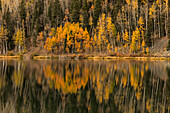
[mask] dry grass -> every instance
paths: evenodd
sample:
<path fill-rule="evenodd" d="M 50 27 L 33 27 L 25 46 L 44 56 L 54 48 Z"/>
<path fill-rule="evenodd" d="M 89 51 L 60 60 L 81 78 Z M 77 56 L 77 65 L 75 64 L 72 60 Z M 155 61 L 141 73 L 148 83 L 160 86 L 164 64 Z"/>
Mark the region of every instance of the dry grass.
<path fill-rule="evenodd" d="M 27 59 L 25 58 L 39 60 L 43 59 L 41 60 L 50 59 L 129 59 L 144 60 L 170 60 L 170 57 L 164 57 L 154 56 L 150 54 L 147 55 L 143 53 L 133 54 L 129 54 L 119 53 L 111 52 L 107 54 L 101 54 L 103 53 L 98 54 L 94 53 L 96 54 L 88 54 L 84 53 L 80 54 L 72 54 L 56 55 L 40 56 L 35 55 L 37 54 L 33 54 L 31 58 L 25 55 L 26 56 L 21 55 L 13 56 L 0 56 L 0 59 Z"/>

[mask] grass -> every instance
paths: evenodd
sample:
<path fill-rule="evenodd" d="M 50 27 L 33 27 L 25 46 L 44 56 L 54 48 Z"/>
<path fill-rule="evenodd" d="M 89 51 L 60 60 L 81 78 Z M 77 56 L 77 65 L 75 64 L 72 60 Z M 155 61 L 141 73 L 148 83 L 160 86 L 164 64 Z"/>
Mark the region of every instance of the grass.
<path fill-rule="evenodd" d="M 128 59 L 143 60 L 170 60 L 170 57 L 162 57 L 150 55 L 142 54 L 130 54 L 114 53 L 110 53 L 108 54 L 74 54 L 60 55 L 56 55 L 40 56 L 34 55 L 34 54 L 30 57 L 28 58 L 31 59 L 37 60 L 46 59 Z M 21 55 L 17 55 L 15 56 L 0 56 L 0 59 L 23 59 L 27 58 L 27 56 Z"/>
<path fill-rule="evenodd" d="M 16 56 L 0 56 L 0 59 L 23 59 L 23 56 L 18 55 Z"/>
<path fill-rule="evenodd" d="M 32 59 L 36 60 L 41 59 L 59 59 L 59 57 L 57 56 L 34 56 Z"/>

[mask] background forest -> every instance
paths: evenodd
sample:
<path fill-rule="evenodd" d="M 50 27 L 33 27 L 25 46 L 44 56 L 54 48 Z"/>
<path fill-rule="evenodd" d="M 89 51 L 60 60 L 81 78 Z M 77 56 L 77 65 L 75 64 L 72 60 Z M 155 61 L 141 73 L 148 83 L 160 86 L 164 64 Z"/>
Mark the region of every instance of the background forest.
<path fill-rule="evenodd" d="M 114 52 L 133 53 L 137 53 L 142 52 L 149 53 L 149 48 L 152 48 L 154 45 L 156 40 L 160 40 L 163 36 L 164 37 L 168 38 L 170 33 L 170 27 L 169 6 L 170 2 L 167 0 L 0 0 L 0 53 L 5 55 L 12 51 L 16 54 L 23 54 L 29 52 L 33 48 L 37 47 L 50 53 L 56 54 L 71 53 L 89 53 Z M 170 41 L 169 44 L 166 48 L 168 51 L 170 48 Z"/>

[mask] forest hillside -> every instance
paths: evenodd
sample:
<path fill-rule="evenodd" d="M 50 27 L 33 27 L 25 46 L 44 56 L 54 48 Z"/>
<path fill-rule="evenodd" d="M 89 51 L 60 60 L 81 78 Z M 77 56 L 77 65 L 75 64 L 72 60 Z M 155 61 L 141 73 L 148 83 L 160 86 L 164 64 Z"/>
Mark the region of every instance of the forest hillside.
<path fill-rule="evenodd" d="M 155 54 L 167 53 L 164 55 L 169 55 L 170 45 L 170 7 L 169 9 L 170 3 L 168 0 L 0 0 L 0 55 L 17 55 L 26 54 L 37 50 L 43 52 L 42 54 L 62 54 L 85 53 L 91 54 L 96 53 L 110 53 L 117 52 L 115 53 L 133 54 L 142 53 L 146 54 L 150 53 Z"/>

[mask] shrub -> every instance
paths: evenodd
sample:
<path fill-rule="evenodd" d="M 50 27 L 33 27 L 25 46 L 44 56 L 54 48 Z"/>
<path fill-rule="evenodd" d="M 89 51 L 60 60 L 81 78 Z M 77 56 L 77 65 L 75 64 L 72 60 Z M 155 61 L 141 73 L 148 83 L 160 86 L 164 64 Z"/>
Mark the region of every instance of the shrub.
<path fill-rule="evenodd" d="M 125 55 L 121 53 L 117 53 L 116 56 L 119 57 L 124 57 Z"/>
<path fill-rule="evenodd" d="M 108 56 L 116 56 L 118 55 L 114 52 L 110 52 L 109 51 Z"/>
<path fill-rule="evenodd" d="M 8 51 L 7 54 L 7 56 L 14 56 L 14 55 L 13 51 Z"/>
<path fill-rule="evenodd" d="M 146 52 L 148 55 L 149 51 L 149 47 L 146 48 Z"/>
<path fill-rule="evenodd" d="M 138 54 L 129 54 L 129 57 L 138 57 Z"/>

